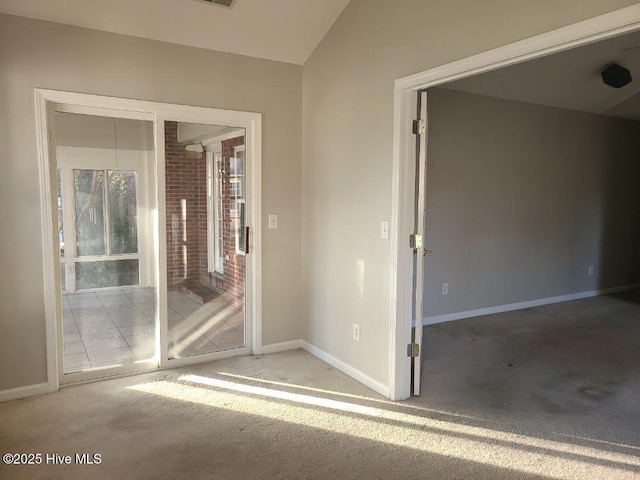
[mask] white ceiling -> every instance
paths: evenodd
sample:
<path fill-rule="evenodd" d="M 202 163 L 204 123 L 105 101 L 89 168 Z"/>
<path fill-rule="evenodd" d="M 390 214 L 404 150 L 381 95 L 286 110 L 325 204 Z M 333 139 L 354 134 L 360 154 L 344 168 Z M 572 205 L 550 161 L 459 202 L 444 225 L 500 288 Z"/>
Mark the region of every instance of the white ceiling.
<path fill-rule="evenodd" d="M 110 32 L 157 40 L 178 44 L 303 65 L 350 0 L 237 0 L 231 9 L 207 3 L 201 0 L 0 0 L 0 13 L 4 13 Z"/>
<path fill-rule="evenodd" d="M 640 120 L 640 31 L 545 57 L 450 83 L 442 86 L 446 88 L 495 97 L 592 113 L 610 115 Z M 612 61 L 630 70 L 634 80 L 623 88 L 617 89 L 605 85 L 602 81 L 600 73 Z"/>

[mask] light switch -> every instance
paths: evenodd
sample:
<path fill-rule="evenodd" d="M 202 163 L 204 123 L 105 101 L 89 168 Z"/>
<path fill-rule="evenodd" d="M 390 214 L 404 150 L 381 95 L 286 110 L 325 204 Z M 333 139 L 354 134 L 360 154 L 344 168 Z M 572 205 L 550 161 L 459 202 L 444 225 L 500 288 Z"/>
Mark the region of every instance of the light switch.
<path fill-rule="evenodd" d="M 269 214 L 269 229 L 278 229 L 278 215 L 276 214 Z"/>
<path fill-rule="evenodd" d="M 382 221 L 381 223 L 381 227 L 380 238 L 383 239 L 388 239 L 389 237 L 389 222 L 387 221 Z"/>

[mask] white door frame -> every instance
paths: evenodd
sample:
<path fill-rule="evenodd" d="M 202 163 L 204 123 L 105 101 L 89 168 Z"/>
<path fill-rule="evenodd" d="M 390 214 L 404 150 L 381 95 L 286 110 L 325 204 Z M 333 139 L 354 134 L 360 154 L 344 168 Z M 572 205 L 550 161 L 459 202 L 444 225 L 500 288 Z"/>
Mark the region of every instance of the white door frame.
<path fill-rule="evenodd" d="M 412 122 L 416 117 L 417 91 L 463 78 L 530 60 L 634 31 L 640 30 L 640 5 L 633 5 L 577 23 L 444 65 L 396 80 L 394 86 L 393 159 L 391 240 L 392 256 L 390 276 L 390 298 L 389 391 L 391 400 L 401 400 L 411 397 L 410 379 L 411 363 L 407 353 L 407 345 L 411 343 L 413 251 L 409 247 L 409 236 L 412 232 L 415 200 L 415 138 L 412 132 Z"/>
<path fill-rule="evenodd" d="M 157 295 L 156 312 L 156 350 L 160 355 L 155 364 L 162 369 L 248 353 L 258 354 L 262 353 L 262 330 L 261 307 L 262 303 L 261 266 L 261 114 L 127 99 L 35 88 L 34 92 L 41 201 L 42 236 L 47 359 L 47 391 L 56 391 L 60 385 L 60 379 L 57 342 L 62 321 L 59 272 L 56 268 L 59 248 L 54 220 L 57 213 L 54 209 L 56 193 L 55 169 L 51 164 L 52 152 L 48 113 L 48 107 L 51 103 L 74 105 L 79 112 L 84 106 L 90 109 L 103 109 L 104 115 L 123 118 L 146 119 L 154 121 L 155 163 L 157 210 L 153 219 L 153 228 L 157 233 L 154 246 L 155 276 L 158 292 L 166 293 Z M 159 254 L 166 251 L 166 231 L 159 226 L 165 226 L 164 121 L 172 121 L 232 126 L 245 129 L 246 159 L 247 165 L 248 217 L 246 221 L 252 230 L 249 240 L 251 251 L 247 264 L 246 307 L 246 348 L 178 359 L 168 359 L 167 343 L 160 340 L 167 335 L 166 273 L 166 256 Z M 112 374 L 127 373 L 137 369 L 121 366 L 122 371 L 114 369 Z"/>

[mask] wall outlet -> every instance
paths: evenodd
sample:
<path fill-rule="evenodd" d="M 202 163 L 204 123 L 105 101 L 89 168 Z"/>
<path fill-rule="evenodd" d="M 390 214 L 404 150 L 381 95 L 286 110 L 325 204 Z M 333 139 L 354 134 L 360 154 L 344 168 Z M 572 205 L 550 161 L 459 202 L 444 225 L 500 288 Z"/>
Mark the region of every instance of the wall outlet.
<path fill-rule="evenodd" d="M 589 276 L 593 276 L 594 272 L 594 267 L 590 265 L 588 268 L 588 274 Z"/>
<path fill-rule="evenodd" d="M 354 323 L 353 326 L 353 338 L 355 341 L 359 341 L 360 339 L 360 325 Z"/>
<path fill-rule="evenodd" d="M 442 286 L 442 295 L 447 295 L 448 293 L 448 283 L 443 283 Z"/>
<path fill-rule="evenodd" d="M 269 223 L 268 224 L 268 228 L 271 229 L 278 229 L 278 215 L 276 214 L 269 214 L 268 219 Z"/>

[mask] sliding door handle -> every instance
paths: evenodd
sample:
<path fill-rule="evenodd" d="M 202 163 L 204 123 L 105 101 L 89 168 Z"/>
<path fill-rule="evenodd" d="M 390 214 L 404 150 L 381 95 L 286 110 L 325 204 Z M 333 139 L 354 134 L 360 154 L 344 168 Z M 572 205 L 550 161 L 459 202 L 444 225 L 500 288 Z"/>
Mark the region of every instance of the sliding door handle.
<path fill-rule="evenodd" d="M 249 246 L 250 242 L 249 241 L 250 228 L 251 227 L 247 226 L 245 228 L 245 255 L 247 255 L 251 252 L 249 252 L 250 248 Z"/>

